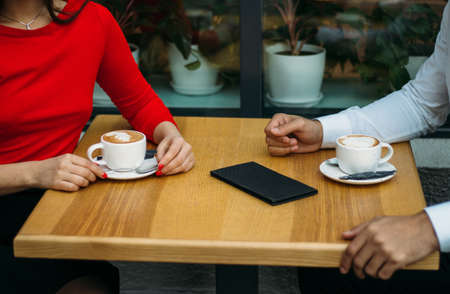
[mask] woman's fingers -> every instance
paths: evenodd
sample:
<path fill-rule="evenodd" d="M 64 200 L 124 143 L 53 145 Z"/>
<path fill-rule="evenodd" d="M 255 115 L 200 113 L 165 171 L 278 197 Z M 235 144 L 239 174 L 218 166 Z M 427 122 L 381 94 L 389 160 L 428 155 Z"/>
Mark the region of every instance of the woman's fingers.
<path fill-rule="evenodd" d="M 70 173 L 68 172 L 67 174 L 66 172 L 61 180 L 71 183 L 72 183 L 80 187 L 86 187 L 89 185 L 90 181 L 87 179 L 83 177 L 76 174 Z"/>
<path fill-rule="evenodd" d="M 157 149 L 156 158 L 157 158 L 159 163 L 161 164 L 161 161 L 164 157 L 167 151 L 167 150 L 170 146 L 170 141 L 168 140 L 162 140 L 158 146 L 157 145 Z"/>
<path fill-rule="evenodd" d="M 88 186 L 90 182 L 85 178 L 81 176 L 74 174 L 73 174 L 66 170 L 67 171 L 60 171 L 57 173 L 57 177 L 54 179 L 53 184 L 51 188 L 53 189 L 65 191 L 78 191 L 80 188 Z"/>
<path fill-rule="evenodd" d="M 74 155 L 73 155 L 71 159 L 71 160 L 73 164 L 82 168 L 87 169 L 91 172 L 96 176 L 102 178 L 104 177 L 104 170 L 98 166 L 94 163 L 84 158 Z M 84 176 L 83 174 L 76 173 L 79 174 L 77 175 Z M 78 170 L 79 172 L 79 169 L 75 169 Z M 85 174 L 86 173 L 82 172 L 83 173 Z"/>
<path fill-rule="evenodd" d="M 75 164 L 71 166 L 69 171 L 73 174 L 77 175 L 86 179 L 90 181 L 90 182 L 94 182 L 96 180 L 96 176 L 90 169 L 76 165 Z"/>
<path fill-rule="evenodd" d="M 159 152 L 159 147 L 158 149 L 157 158 L 158 156 L 160 166 L 164 166 L 163 170 L 177 155 L 181 150 L 185 141 L 180 137 L 176 137 L 174 138 L 170 138 L 168 144 L 168 146 L 162 147 L 167 151 L 163 152 L 162 150 L 163 155 L 161 156 Z M 162 143 L 164 143 L 164 139 Z"/>
<path fill-rule="evenodd" d="M 173 174 L 185 171 L 187 170 L 183 170 L 183 166 L 187 160 L 188 159 L 189 159 L 192 154 L 192 147 L 188 143 L 184 142 L 176 155 L 166 164 L 164 166 L 161 170 L 161 174 L 168 175 Z M 188 163 L 186 163 L 186 166 L 188 166 Z M 171 152 L 169 150 L 167 153 Z"/>
<path fill-rule="evenodd" d="M 54 189 L 62 191 L 71 192 L 79 191 L 80 187 L 70 182 L 64 181 L 58 181 L 60 182 L 56 183 Z"/>
<path fill-rule="evenodd" d="M 193 154 L 191 152 L 182 164 L 176 167 L 167 173 L 166 175 L 171 175 L 189 171 L 193 167 L 195 162 Z"/>
<path fill-rule="evenodd" d="M 96 180 L 96 177 L 101 177 L 106 178 L 106 174 L 103 169 L 86 159 L 72 154 L 66 154 L 44 160 L 39 162 L 39 169 L 36 175 L 38 184 L 40 182 L 40 187 L 48 189 L 53 189 L 67 191 L 76 191 L 83 187 L 85 187 Z"/>
<path fill-rule="evenodd" d="M 87 187 L 90 183 L 96 181 L 96 176 L 100 177 L 104 177 L 104 171 L 100 167 L 86 159 L 75 155 L 70 155 L 70 164 L 62 165 L 64 169 L 58 173 L 60 177 L 56 185 L 60 187 L 60 189 L 67 191 L 76 191 L 83 187 Z"/>

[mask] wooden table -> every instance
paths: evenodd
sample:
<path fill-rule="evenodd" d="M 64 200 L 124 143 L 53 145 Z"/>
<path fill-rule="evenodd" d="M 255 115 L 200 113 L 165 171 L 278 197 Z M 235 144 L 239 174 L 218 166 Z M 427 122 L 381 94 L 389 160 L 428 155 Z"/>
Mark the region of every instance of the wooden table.
<path fill-rule="evenodd" d="M 425 203 L 422 190 L 409 143 L 394 144 L 395 154 L 391 162 L 398 168 L 398 174 L 391 180 L 383 184 L 368 186 L 354 186 L 337 183 L 326 178 L 318 171 L 321 161 L 335 156 L 334 150 L 324 150 L 316 153 L 272 158 L 267 152 L 263 131 L 268 119 L 178 117 L 176 120 L 183 135 L 192 145 L 197 160 L 195 168 L 189 173 L 166 177 L 151 177 L 134 181 L 122 181 L 102 180 L 76 193 L 48 191 L 33 212 L 15 239 L 14 246 L 16 257 L 64 258 L 220 264 L 337 267 L 347 243 L 341 239 L 341 233 L 364 221 L 380 215 L 407 215 L 423 210 Z M 210 176 L 211 170 L 248 161 L 254 161 L 283 174 L 317 188 L 319 192 L 316 196 L 273 207 Z M 119 115 L 99 115 L 94 121 L 76 150 L 76 154 L 85 156 L 87 148 L 98 141 L 101 134 L 111 130 L 129 128 L 128 123 Z M 411 269 L 438 269 L 439 257 L 437 253 L 409 267 Z"/>

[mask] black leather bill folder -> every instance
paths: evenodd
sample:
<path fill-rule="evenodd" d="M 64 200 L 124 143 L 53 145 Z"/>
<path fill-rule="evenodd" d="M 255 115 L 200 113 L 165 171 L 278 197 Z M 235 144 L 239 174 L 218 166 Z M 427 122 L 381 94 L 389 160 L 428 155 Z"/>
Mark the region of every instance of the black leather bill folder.
<path fill-rule="evenodd" d="M 296 180 L 285 176 L 263 166 L 255 162 L 244 163 L 211 171 L 211 175 L 264 201 L 272 205 L 277 205 L 317 194 L 317 190 Z"/>

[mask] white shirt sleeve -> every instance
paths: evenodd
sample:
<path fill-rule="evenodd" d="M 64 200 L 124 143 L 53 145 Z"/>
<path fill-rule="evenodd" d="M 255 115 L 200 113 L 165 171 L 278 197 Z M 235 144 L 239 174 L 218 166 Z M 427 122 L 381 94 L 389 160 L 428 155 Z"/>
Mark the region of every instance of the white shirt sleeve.
<path fill-rule="evenodd" d="M 450 202 L 446 202 L 444 203 L 425 208 L 425 211 L 428 215 L 430 219 L 439 242 L 441 252 L 450 252 Z"/>
<path fill-rule="evenodd" d="M 449 100 L 446 76 L 449 75 L 450 83 L 450 66 L 447 47 L 448 36 L 450 32 L 448 27 L 449 9 L 448 3 L 444 10 L 440 33 L 437 38 L 434 52 L 427 60 L 419 71 L 415 79 L 406 84 L 403 88 L 363 108 L 353 107 L 336 114 L 318 118 L 323 128 L 323 137 L 322 148 L 330 148 L 335 147 L 335 140 L 342 135 L 351 134 L 365 134 L 377 137 L 383 141 L 392 143 L 407 140 L 431 132 L 444 123 L 447 117 L 449 109 Z M 432 223 L 439 241 L 441 252 L 450 252 L 450 202 L 433 206 L 425 209 Z"/>

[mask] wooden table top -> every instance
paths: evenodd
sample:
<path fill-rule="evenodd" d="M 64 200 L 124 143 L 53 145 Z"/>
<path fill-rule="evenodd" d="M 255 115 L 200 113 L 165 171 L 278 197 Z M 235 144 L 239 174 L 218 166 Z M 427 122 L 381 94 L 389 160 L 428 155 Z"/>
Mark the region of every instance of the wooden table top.
<path fill-rule="evenodd" d="M 395 154 L 391 161 L 398 169 L 397 175 L 391 180 L 382 184 L 367 186 L 355 186 L 337 183 L 326 178 L 319 171 L 320 162 L 335 155 L 335 150 L 323 150 L 319 152 L 285 157 L 271 157 L 267 152 L 263 129 L 269 120 L 263 119 L 176 117 L 181 132 L 192 145 L 196 158 L 196 167 L 188 173 L 165 177 L 153 177 L 132 181 L 101 180 L 79 192 L 71 193 L 48 191 L 34 210 L 14 241 L 15 255 L 19 257 L 63 258 L 197 263 L 300 266 L 337 267 L 347 243 L 341 239 L 341 233 L 364 221 L 380 215 L 404 215 L 418 212 L 426 205 L 409 143 L 394 144 Z M 316 196 L 277 206 L 272 206 L 210 176 L 211 170 L 249 161 L 253 161 L 319 189 Z M 95 119 L 74 153 L 85 157 L 87 147 L 99 141 L 101 135 L 111 130 L 130 128 L 129 124 L 119 115 L 100 115 Z M 437 253 L 409 267 L 417 269 L 438 269 L 439 257 Z"/>

